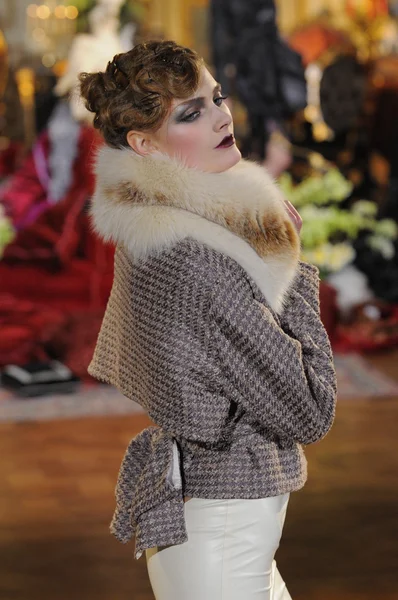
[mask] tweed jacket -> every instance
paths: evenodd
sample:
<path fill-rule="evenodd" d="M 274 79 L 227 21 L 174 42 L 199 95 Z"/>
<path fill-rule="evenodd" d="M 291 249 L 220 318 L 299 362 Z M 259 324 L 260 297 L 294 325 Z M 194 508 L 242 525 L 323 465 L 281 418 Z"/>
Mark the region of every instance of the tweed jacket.
<path fill-rule="evenodd" d="M 299 261 L 300 239 L 287 213 L 280 191 L 262 167 L 243 160 L 225 173 L 203 173 L 161 156 L 141 157 L 128 150 L 101 149 L 96 163 L 97 185 L 91 208 L 93 226 L 102 237 L 117 244 L 113 287 L 89 372 L 100 380 L 114 385 L 124 394 L 142 405 L 155 424 L 131 440 L 121 466 L 116 491 L 116 508 L 110 529 L 122 543 L 135 536 L 135 555 L 138 559 L 147 548 L 185 543 L 187 536 L 184 517 L 184 496 L 207 498 L 262 498 L 299 490 L 306 481 L 306 462 L 302 446 L 320 440 L 331 427 L 335 412 L 336 382 L 330 345 L 319 315 L 319 281 L 317 269 Z"/>

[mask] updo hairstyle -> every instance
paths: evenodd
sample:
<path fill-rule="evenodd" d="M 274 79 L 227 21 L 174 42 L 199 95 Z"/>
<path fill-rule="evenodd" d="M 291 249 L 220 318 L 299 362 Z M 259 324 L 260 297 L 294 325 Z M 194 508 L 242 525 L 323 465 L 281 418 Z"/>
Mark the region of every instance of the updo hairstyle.
<path fill-rule="evenodd" d="M 128 52 L 116 55 L 108 64 L 105 72 L 89 73 L 81 73 L 79 77 L 80 83 L 80 92 L 87 109 L 95 114 L 94 125 L 102 134 L 107 144 L 113 148 L 128 147 L 126 135 L 130 130 L 143 131 L 156 131 L 162 124 L 170 108 L 173 98 L 185 99 L 192 95 L 198 87 L 203 60 L 192 50 L 178 45 L 171 41 L 152 41 L 137 45 Z"/>

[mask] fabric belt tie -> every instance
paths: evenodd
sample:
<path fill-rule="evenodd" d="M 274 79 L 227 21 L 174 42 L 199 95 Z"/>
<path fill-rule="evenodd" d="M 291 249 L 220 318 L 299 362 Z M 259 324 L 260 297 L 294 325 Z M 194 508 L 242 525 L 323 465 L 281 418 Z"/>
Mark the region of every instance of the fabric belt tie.
<path fill-rule="evenodd" d="M 149 427 L 133 439 L 128 446 L 121 465 L 115 492 L 116 498 L 116 507 L 110 527 L 111 533 L 121 542 L 126 543 L 135 535 L 135 556 L 138 560 L 145 549 L 180 544 L 188 540 L 185 522 L 183 490 L 178 446 L 175 439 L 158 427 Z"/>

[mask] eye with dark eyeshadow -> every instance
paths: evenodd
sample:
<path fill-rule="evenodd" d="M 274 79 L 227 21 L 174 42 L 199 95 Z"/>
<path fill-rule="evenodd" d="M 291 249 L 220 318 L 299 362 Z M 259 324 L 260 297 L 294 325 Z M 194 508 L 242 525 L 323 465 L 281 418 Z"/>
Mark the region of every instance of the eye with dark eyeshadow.
<path fill-rule="evenodd" d="M 191 122 L 197 119 L 200 114 L 200 111 L 195 111 L 179 119 L 178 122 Z"/>
<path fill-rule="evenodd" d="M 192 122 L 194 121 L 200 116 L 201 112 L 197 110 L 185 116 L 179 118 L 177 122 Z M 227 96 L 218 96 L 213 99 L 214 105 L 215 103 L 218 107 L 222 105 L 223 101 L 227 99 Z"/>
<path fill-rule="evenodd" d="M 216 96 L 218 97 L 214 98 L 214 102 L 217 106 L 221 106 L 224 101 L 229 97 L 227 96 Z"/>

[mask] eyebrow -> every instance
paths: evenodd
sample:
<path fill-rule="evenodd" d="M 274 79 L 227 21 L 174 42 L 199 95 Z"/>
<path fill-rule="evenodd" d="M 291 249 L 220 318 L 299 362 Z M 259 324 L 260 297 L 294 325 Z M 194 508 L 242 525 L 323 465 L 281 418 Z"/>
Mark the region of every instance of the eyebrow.
<path fill-rule="evenodd" d="M 175 108 L 175 111 L 182 112 L 184 112 L 184 110 L 193 106 L 199 107 L 203 107 L 205 103 L 205 97 L 196 97 L 182 103 Z M 213 90 L 213 94 L 217 92 L 221 92 L 221 84 L 217 83 Z"/>

